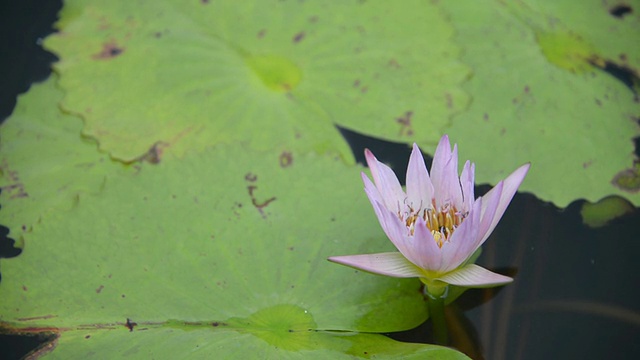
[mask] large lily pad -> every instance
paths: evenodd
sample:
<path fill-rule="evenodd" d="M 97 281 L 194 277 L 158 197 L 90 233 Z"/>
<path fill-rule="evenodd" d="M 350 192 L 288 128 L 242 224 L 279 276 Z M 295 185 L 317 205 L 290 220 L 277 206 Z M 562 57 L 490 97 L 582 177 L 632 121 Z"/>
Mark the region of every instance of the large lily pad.
<path fill-rule="evenodd" d="M 462 60 L 471 66 L 474 75 L 464 87 L 474 99 L 467 112 L 457 115 L 448 131 L 460 145 L 461 157 L 473 159 L 478 165 L 477 180 L 494 184 L 522 163 L 531 162 L 532 168 L 521 188 L 562 207 L 579 198 L 595 201 L 612 194 L 624 197 L 640 205 L 639 189 L 627 186 L 630 178 L 638 178 L 635 162 L 633 138 L 640 134 L 637 122 L 640 111 L 637 95 L 625 84 L 602 70 L 611 56 L 616 56 L 610 61 L 619 62 L 618 54 L 629 54 L 629 62 L 638 65 L 637 46 L 633 46 L 640 37 L 636 14 L 621 21 L 608 13 L 608 8 L 596 0 L 587 2 L 542 2 L 532 2 L 468 1 L 442 2 L 458 32 L 456 40 L 464 50 Z M 577 18 L 585 19 L 583 14 L 595 14 L 588 17 L 588 23 L 580 23 Z"/>
<path fill-rule="evenodd" d="M 63 108 L 86 119 L 84 134 L 99 140 L 100 147 L 119 159 L 130 162 L 160 142 L 180 156 L 188 149 L 202 149 L 216 143 L 250 139 L 246 145 L 258 149 L 281 149 L 283 144 L 297 151 L 337 152 L 349 163 L 353 156 L 333 124 L 383 138 L 399 141 L 437 141 L 441 129 L 450 122 L 450 116 L 466 106 L 468 97 L 456 86 L 467 76 L 467 69 L 457 61 L 458 51 L 451 43 L 452 27 L 432 2 L 414 0 L 396 4 L 385 1 L 306 2 L 302 1 L 127 1 L 122 0 L 105 2 L 71 0 L 66 2 L 59 26 L 61 32 L 46 39 L 44 45 L 62 59 L 54 68 L 61 74 L 60 85 L 67 93 L 62 103 Z"/>
<path fill-rule="evenodd" d="M 88 184 L 99 178 L 102 185 L 87 192 L 59 189 L 60 196 L 76 198 L 70 206 L 59 207 L 46 198 L 32 200 L 57 209 L 39 214 L 39 221 L 20 236 L 25 247 L 21 256 L 1 261 L 3 276 L 0 286 L 0 321 L 4 332 L 28 333 L 49 332 L 56 340 L 41 351 L 60 358 L 121 357 L 209 358 L 212 354 L 226 358 L 336 358 L 365 357 L 466 358 L 453 350 L 434 346 L 398 343 L 379 335 L 355 333 L 395 331 L 412 328 L 426 319 L 427 313 L 419 282 L 414 279 L 393 279 L 357 272 L 325 261 L 329 255 L 391 250 L 362 191 L 358 167 L 345 165 L 340 159 L 294 151 L 257 153 L 240 144 L 215 146 L 181 159 L 166 157 L 152 163 L 142 162 L 121 171 L 116 163 L 106 178 L 101 170 L 82 179 Z M 52 131 L 66 141 L 31 141 L 32 152 L 15 161 L 37 163 L 38 154 L 49 151 L 47 162 L 66 166 L 80 158 L 90 161 L 101 158 L 92 143 L 83 142 L 74 126 L 66 126 L 67 116 L 58 116 L 55 104 L 58 92 L 49 80 L 19 99 L 21 112 L 19 119 L 35 140 Z M 19 123 L 12 117 L 2 130 L 3 153 L 27 137 L 11 129 Z M 5 210 L 23 198 L 4 197 L 0 220 L 33 219 L 33 213 L 25 211 L 9 217 Z M 72 178 L 87 169 L 70 166 L 68 174 Z M 94 150 L 94 159 L 82 147 Z M 51 122 L 34 120 L 38 116 Z M 44 182 L 39 187 L 50 189 Z"/>

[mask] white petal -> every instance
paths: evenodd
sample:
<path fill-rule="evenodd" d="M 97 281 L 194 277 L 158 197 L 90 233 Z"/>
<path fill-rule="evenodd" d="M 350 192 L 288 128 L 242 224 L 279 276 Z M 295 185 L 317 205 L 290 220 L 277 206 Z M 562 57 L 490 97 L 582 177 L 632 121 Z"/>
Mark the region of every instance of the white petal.
<path fill-rule="evenodd" d="M 423 277 L 424 273 L 419 268 L 409 261 L 401 254 L 397 252 L 384 253 L 344 256 L 336 256 L 328 258 L 328 260 L 334 262 L 370 272 L 387 276 L 404 278 L 417 277 Z"/>
<path fill-rule="evenodd" d="M 376 186 L 382 197 L 384 205 L 391 210 L 397 210 L 398 206 L 398 203 L 403 203 L 405 199 L 405 194 L 394 172 L 387 166 L 376 159 L 372 152 L 365 148 L 365 157 L 373 177 Z"/>
<path fill-rule="evenodd" d="M 412 152 L 409 161 L 406 178 L 407 198 L 407 204 L 411 206 L 414 210 L 423 209 L 431 206 L 434 192 L 433 185 L 430 178 L 421 152 L 417 145 L 414 142 Z"/>
<path fill-rule="evenodd" d="M 474 182 L 475 164 L 466 161 L 460 178 L 460 183 L 462 188 L 463 198 L 463 206 L 460 210 L 464 212 L 470 210 L 475 200 L 474 195 Z"/>
<path fill-rule="evenodd" d="M 458 267 L 472 255 L 477 248 L 480 241 L 478 234 L 478 230 L 480 223 L 480 210 L 482 206 L 482 199 L 478 199 L 474 204 L 474 207 L 459 227 L 454 232 L 449 241 L 445 242 L 442 247 L 442 266 L 440 271 L 445 272 L 450 271 Z"/>
<path fill-rule="evenodd" d="M 512 282 L 512 278 L 492 272 L 484 268 L 474 264 L 469 264 L 459 269 L 437 278 L 436 279 L 449 284 L 466 287 L 491 287 L 506 284 Z"/>
<path fill-rule="evenodd" d="M 412 238 L 409 234 L 409 231 L 405 224 L 396 216 L 396 214 L 387 209 L 379 203 L 374 205 L 377 214 L 380 213 L 379 218 L 380 223 L 386 235 L 398 250 L 410 261 L 414 262 L 414 264 L 419 265 L 419 262 L 415 262 L 419 255 L 414 248 L 414 243 Z"/>
<path fill-rule="evenodd" d="M 490 229 L 493 230 L 491 226 L 495 217 L 496 211 L 500 203 L 500 199 L 502 195 L 504 187 L 503 181 L 501 181 L 491 190 L 491 194 L 488 194 L 477 200 L 482 201 L 481 218 L 478 234 L 480 238 L 479 241 L 478 246 L 481 246 L 484 241 L 489 237 L 485 236 Z"/>
<path fill-rule="evenodd" d="M 442 251 L 438 246 L 431 232 L 427 227 L 425 222 L 420 216 L 415 223 L 414 237 L 411 239 L 413 252 L 410 254 L 404 254 L 408 259 L 421 268 L 431 271 L 439 271 L 442 267 Z"/>
<path fill-rule="evenodd" d="M 361 175 L 365 188 L 365 192 L 367 195 L 371 203 L 377 202 L 381 204 L 384 204 L 382 197 L 380 193 L 376 187 L 364 172 L 362 172 Z"/>
<path fill-rule="evenodd" d="M 525 164 L 517 169 L 503 181 L 503 187 L 499 202 L 489 227 L 486 232 L 482 241 L 486 240 L 494 229 L 501 218 L 527 173 L 531 164 Z M 495 188 L 486 193 L 482 198 L 491 197 Z M 489 204 L 483 202 L 483 213 L 485 210 L 484 208 Z"/>
<path fill-rule="evenodd" d="M 445 134 L 441 139 L 435 152 L 431 170 L 431 178 L 434 188 L 434 195 L 436 202 L 436 207 L 441 208 L 448 204 L 453 205 L 462 209 L 462 190 L 460 186 L 460 180 L 458 176 L 458 161 L 457 146 L 455 144 L 452 152 L 448 138 Z"/>

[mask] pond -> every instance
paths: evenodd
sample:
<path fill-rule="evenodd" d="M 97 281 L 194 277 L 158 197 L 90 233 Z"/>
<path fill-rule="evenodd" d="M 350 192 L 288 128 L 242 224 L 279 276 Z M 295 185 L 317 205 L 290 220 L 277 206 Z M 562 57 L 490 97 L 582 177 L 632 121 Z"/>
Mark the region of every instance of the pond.
<path fill-rule="evenodd" d="M 636 266 L 640 250 L 640 212 L 636 209 L 597 228 L 585 224 L 581 214 L 585 201 L 578 199 L 562 210 L 528 193 L 517 193 L 500 223 L 484 246 L 477 263 L 491 270 L 513 277 L 516 281 L 506 286 L 488 289 L 469 289 L 445 310 L 452 345 L 474 359 L 606 359 L 640 359 L 640 274 Z M 52 26 L 62 5 L 60 1 L 23 1 L 6 7 L 0 14 L 0 22 L 11 34 L 1 50 L 0 67 L 9 71 L 0 96 L 0 119 L 9 116 L 15 103 L 15 96 L 26 91 L 30 84 L 47 78 L 55 56 L 42 50 L 39 41 L 53 31 Z M 390 164 L 400 179 L 404 179 L 410 150 L 406 145 L 376 140 L 340 127 L 339 132 L 345 137 L 359 163 L 365 164 L 363 153 L 365 148 L 371 149 L 381 161 Z M 29 336 L 0 335 L 0 352 L 19 359 L 39 344 L 42 339 Z M 433 343 L 430 320 L 412 330 L 386 334 L 389 338 L 406 342 Z M 9 258 L 21 255 L 6 238 L 8 229 L 3 228 L 0 257 Z M 479 196 L 490 190 L 490 186 L 478 185 L 475 194 Z M 558 174 L 558 181 L 564 181 L 562 174 Z M 426 158 L 429 167 L 431 159 Z"/>

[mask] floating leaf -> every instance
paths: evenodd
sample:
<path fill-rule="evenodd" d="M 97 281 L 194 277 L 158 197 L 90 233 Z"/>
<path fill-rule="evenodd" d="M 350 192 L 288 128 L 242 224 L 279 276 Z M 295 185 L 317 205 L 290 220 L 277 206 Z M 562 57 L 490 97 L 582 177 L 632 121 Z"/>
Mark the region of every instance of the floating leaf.
<path fill-rule="evenodd" d="M 623 198 L 616 196 L 612 196 L 603 199 L 596 203 L 584 202 L 580 211 L 584 224 L 592 228 L 596 228 L 604 226 L 612 220 L 634 211 L 633 205 Z"/>
<path fill-rule="evenodd" d="M 41 84 L 33 85 L 28 93 L 21 95 L 12 116 L 3 123 L 0 132 L 0 166 L 2 170 L 0 201 L 2 205 L 0 216 L 2 223 L 12 229 L 13 235 L 26 231 L 45 213 L 53 208 L 70 208 L 79 193 L 99 191 L 108 174 L 116 174 L 125 170 L 123 166 L 110 160 L 107 155 L 97 152 L 95 143 L 83 139 L 80 134 L 82 126 L 81 120 L 74 116 L 63 114 L 57 107 L 57 103 L 62 97 L 61 91 L 56 88 L 52 79 Z"/>
<path fill-rule="evenodd" d="M 256 149 L 281 149 L 285 146 L 297 152 L 336 152 L 349 162 L 353 161 L 351 152 L 333 124 L 382 138 L 399 141 L 437 141 L 441 129 L 449 123 L 450 116 L 466 106 L 467 97 L 456 85 L 466 78 L 468 70 L 456 60 L 458 51 L 451 43 L 452 29 L 437 7 L 429 2 L 415 0 L 394 4 L 384 1 L 303 2 L 299 1 L 195 1 L 187 3 L 174 0 L 93 2 L 81 0 L 71 0 L 66 3 L 59 25 L 61 32 L 45 39 L 45 45 L 62 59 L 54 66 L 61 76 L 60 85 L 67 93 L 62 103 L 64 109 L 81 116 L 87 121 L 83 133 L 98 140 L 101 148 L 120 160 L 132 161 L 159 142 L 168 146 L 180 157 L 189 149 L 201 150 L 214 144 L 250 140 L 246 145 Z"/>
<path fill-rule="evenodd" d="M 19 257 L 1 261 L 3 276 L 0 285 L 0 331 L 7 333 L 47 333 L 56 339 L 42 350 L 60 358 L 127 357 L 209 358 L 212 354 L 225 358 L 246 358 L 258 355 L 268 358 L 341 358 L 362 357 L 467 358 L 453 350 L 434 346 L 398 343 L 380 335 L 355 333 L 397 331 L 413 328 L 426 319 L 426 309 L 418 281 L 378 277 L 331 264 L 325 259 L 332 254 L 391 250 L 362 191 L 358 167 L 345 165 L 340 159 L 291 151 L 257 153 L 240 144 L 215 146 L 182 159 L 166 157 L 124 168 L 113 163 L 91 175 L 90 169 L 69 166 L 77 160 L 91 158 L 85 148 L 94 150 L 94 158 L 101 158 L 94 146 L 77 136 L 77 120 L 57 114 L 55 104 L 59 94 L 50 80 L 19 99 L 19 112 L 1 128 L 4 155 L 30 137 L 32 149 L 20 162 L 33 163 L 46 151 L 48 163 L 70 168 L 67 174 L 72 178 L 84 171 L 81 184 L 90 185 L 99 179 L 100 186 L 84 193 L 81 186 L 71 181 L 70 190 L 60 191 L 61 199 L 76 198 L 69 206 L 56 207 L 57 202 L 46 197 L 33 198 L 32 207 L 41 203 L 57 210 L 37 214 L 40 220 L 21 235 L 25 249 Z M 0 221 L 33 220 L 35 212 L 23 211 L 10 216 L 5 210 L 25 199 L 4 197 L 0 214 Z M 38 184 L 43 189 L 55 188 L 63 176 L 53 171 L 53 182 Z M 18 118 L 29 136 L 17 136 Z M 111 165 L 108 177 L 103 173 Z"/>
<path fill-rule="evenodd" d="M 569 1 L 536 3 L 488 1 L 461 1 L 440 3 L 448 12 L 458 32 L 457 41 L 464 50 L 462 60 L 470 66 L 474 73 L 465 88 L 474 99 L 468 111 L 456 116 L 450 129 L 451 138 L 462 145 L 460 157 L 472 159 L 478 164 L 477 180 L 481 183 L 495 183 L 521 164 L 531 162 L 532 168 L 521 188 L 561 207 L 581 198 L 594 201 L 613 194 L 627 198 L 636 205 L 640 204 L 640 193 L 615 186 L 614 180 L 620 172 L 633 167 L 635 160 L 633 138 L 640 134 L 637 122 L 640 111 L 637 94 L 625 84 L 602 70 L 611 56 L 618 54 L 637 54 L 636 42 L 640 35 L 639 29 L 632 21 L 638 14 L 621 22 L 610 15 L 601 1 L 580 2 L 580 11 L 575 11 L 577 4 Z M 638 56 L 632 55 L 629 61 L 638 65 Z M 578 25 L 578 17 L 590 19 Z"/>

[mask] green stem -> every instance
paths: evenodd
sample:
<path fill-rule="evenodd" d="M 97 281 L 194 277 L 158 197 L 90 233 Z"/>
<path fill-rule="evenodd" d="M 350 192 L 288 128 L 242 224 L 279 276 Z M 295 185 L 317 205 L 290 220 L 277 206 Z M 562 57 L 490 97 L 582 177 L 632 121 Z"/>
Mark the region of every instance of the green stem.
<path fill-rule="evenodd" d="M 447 287 L 437 286 L 427 286 L 425 290 L 428 301 L 429 314 L 432 324 L 435 342 L 439 345 L 448 345 L 449 340 L 448 337 L 448 332 L 444 310 L 444 303 L 447 293 Z"/>

